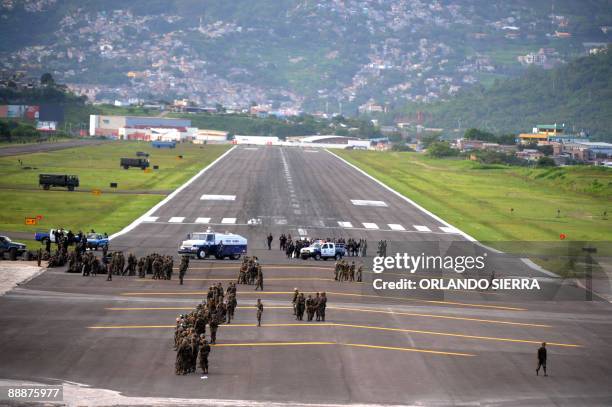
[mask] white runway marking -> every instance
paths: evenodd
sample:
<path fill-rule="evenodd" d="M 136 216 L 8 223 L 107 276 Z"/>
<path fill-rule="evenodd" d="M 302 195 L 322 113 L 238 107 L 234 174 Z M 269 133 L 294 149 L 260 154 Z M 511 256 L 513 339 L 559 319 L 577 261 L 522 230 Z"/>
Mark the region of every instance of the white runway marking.
<path fill-rule="evenodd" d="M 453 227 L 439 227 L 440 229 L 441 230 L 446 233 L 460 234 L 461 232 L 457 229 Z"/>
<path fill-rule="evenodd" d="M 352 204 L 358 206 L 369 206 L 382 207 L 386 207 L 388 206 L 384 201 L 370 200 L 351 200 Z"/>
<path fill-rule="evenodd" d="M 362 222 L 363 226 L 367 229 L 379 229 L 378 225 L 374 223 Z"/>
<path fill-rule="evenodd" d="M 203 200 L 210 200 L 229 201 L 234 201 L 236 197 L 235 195 L 221 195 L 203 194 L 200 199 Z"/>
<path fill-rule="evenodd" d="M 342 221 L 338 221 L 339 226 L 341 227 L 348 228 L 352 228 L 353 226 L 351 222 Z"/>
<path fill-rule="evenodd" d="M 405 229 L 402 225 L 398 224 L 388 224 L 388 225 L 391 230 L 400 231 L 404 231 Z"/>
<path fill-rule="evenodd" d="M 154 216 L 147 216 L 142 219 L 143 222 L 155 222 L 160 217 Z"/>
<path fill-rule="evenodd" d="M 299 228 L 298 230 L 298 234 L 302 237 L 308 236 L 307 235 L 307 231 L 305 229 Z"/>
<path fill-rule="evenodd" d="M 207 217 L 198 217 L 195 221 L 195 223 L 201 223 L 205 224 L 210 223 L 211 218 Z"/>
<path fill-rule="evenodd" d="M 171 217 L 168 222 L 171 223 L 182 223 L 184 221 L 185 217 Z"/>
<path fill-rule="evenodd" d="M 286 225 L 287 223 L 287 219 L 277 219 L 273 222 L 277 225 Z"/>
<path fill-rule="evenodd" d="M 314 220 L 313 223 L 314 226 L 319 227 L 324 227 L 325 225 L 323 221 L 321 220 Z"/>
<path fill-rule="evenodd" d="M 316 153 L 319 151 L 317 150 L 304 150 L 304 152 L 311 153 Z"/>
<path fill-rule="evenodd" d="M 221 222 L 223 224 L 235 224 L 236 222 L 236 218 L 223 218 Z"/>
<path fill-rule="evenodd" d="M 259 150 L 259 148 L 249 147 L 245 148 L 242 149 L 244 150 L 255 151 Z"/>
<path fill-rule="evenodd" d="M 431 232 L 431 229 L 429 227 L 425 226 L 417 225 L 413 225 L 416 230 L 422 232 Z"/>
<path fill-rule="evenodd" d="M 335 157 L 364 176 L 381 186 L 383 188 L 397 196 L 401 199 L 410 204 L 424 213 L 448 227 L 453 227 L 448 222 L 419 205 L 417 203 L 406 197 L 394 189 L 388 186 L 384 183 L 378 180 L 353 164 L 335 154 L 329 150 L 324 150 Z M 462 231 L 457 229 L 459 234 L 469 241 L 477 242 L 475 238 Z"/>

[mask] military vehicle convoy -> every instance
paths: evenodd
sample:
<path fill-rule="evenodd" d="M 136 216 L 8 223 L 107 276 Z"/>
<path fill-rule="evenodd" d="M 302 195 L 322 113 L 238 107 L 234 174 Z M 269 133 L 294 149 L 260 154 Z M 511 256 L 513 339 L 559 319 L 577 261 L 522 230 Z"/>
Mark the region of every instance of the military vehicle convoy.
<path fill-rule="evenodd" d="M 70 191 L 74 191 L 75 187 L 79 187 L 79 180 L 78 176 L 72 175 L 48 174 L 39 174 L 39 185 L 43 187 L 44 190 L 48 190 L 52 187 L 66 187 Z"/>
<path fill-rule="evenodd" d="M 144 158 L 121 158 L 120 161 L 120 166 L 127 170 L 131 167 L 135 167 L 140 168 L 144 170 L 150 166 L 150 163 L 148 159 Z"/>

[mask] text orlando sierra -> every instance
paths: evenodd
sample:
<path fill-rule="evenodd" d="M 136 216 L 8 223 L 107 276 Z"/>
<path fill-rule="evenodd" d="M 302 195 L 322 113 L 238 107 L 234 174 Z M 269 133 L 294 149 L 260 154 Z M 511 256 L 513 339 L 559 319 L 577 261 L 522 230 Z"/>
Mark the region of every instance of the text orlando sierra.
<path fill-rule="evenodd" d="M 239 235 L 227 232 L 225 233 L 216 233 L 209 229 L 204 232 L 195 232 L 187 235 L 187 239 L 180 244 L 177 253 L 195 256 L 200 259 L 204 259 L 209 256 L 213 256 L 217 259 L 229 258 L 235 260 L 239 259 L 241 255 L 246 254 L 247 250 L 247 239 Z"/>

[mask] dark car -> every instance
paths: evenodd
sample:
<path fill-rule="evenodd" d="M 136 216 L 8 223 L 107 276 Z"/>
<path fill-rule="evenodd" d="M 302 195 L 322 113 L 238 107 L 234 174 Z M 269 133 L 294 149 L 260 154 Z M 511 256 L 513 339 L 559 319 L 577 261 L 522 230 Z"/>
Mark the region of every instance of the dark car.
<path fill-rule="evenodd" d="M 0 258 L 4 258 L 5 253 L 8 253 L 11 260 L 15 260 L 19 256 L 23 255 L 26 250 L 26 245 L 18 242 L 13 242 L 9 237 L 5 236 L 0 236 Z"/>

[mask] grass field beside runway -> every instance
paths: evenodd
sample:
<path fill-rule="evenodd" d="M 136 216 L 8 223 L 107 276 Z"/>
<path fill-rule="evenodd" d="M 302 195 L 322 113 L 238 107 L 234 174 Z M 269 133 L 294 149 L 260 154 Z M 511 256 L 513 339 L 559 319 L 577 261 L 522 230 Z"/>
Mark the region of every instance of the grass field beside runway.
<path fill-rule="evenodd" d="M 230 148 L 224 145 L 213 145 L 201 146 L 189 144 L 179 144 L 176 149 L 155 149 L 145 142 L 114 142 L 102 145 L 73 148 L 64 150 L 0 158 L 0 205 L 3 209 L 0 213 L 0 231 L 22 232 L 61 226 L 75 230 L 87 230 L 92 228 L 109 234 L 118 231 L 158 202 Z M 47 191 L 38 188 L 38 177 L 39 173 L 70 174 L 79 176 L 80 186 L 77 191 L 103 190 L 99 196 L 88 192 L 69 192 L 65 189 L 57 188 Z M 147 172 L 134 168 L 125 171 L 119 164 L 121 157 L 136 157 L 136 151 L 147 152 L 152 166 L 157 164 L 160 169 Z M 34 217 L 38 215 L 43 217 L 38 226 L 28 226 L 24 224 L 25 217 Z M 110 188 L 111 181 L 119 183 L 116 191 Z M 35 168 L 26 170 L 21 166 Z"/>
<path fill-rule="evenodd" d="M 353 151 L 342 150 L 335 153 L 448 222 L 481 241 L 559 241 L 561 234 L 565 234 L 568 240 L 599 241 L 612 241 L 612 170 L 599 167 L 575 167 L 544 169 L 500 166 L 486 167 L 472 161 L 452 159 L 432 159 L 416 153 Z M 607 219 L 602 215 L 608 211 Z"/>

